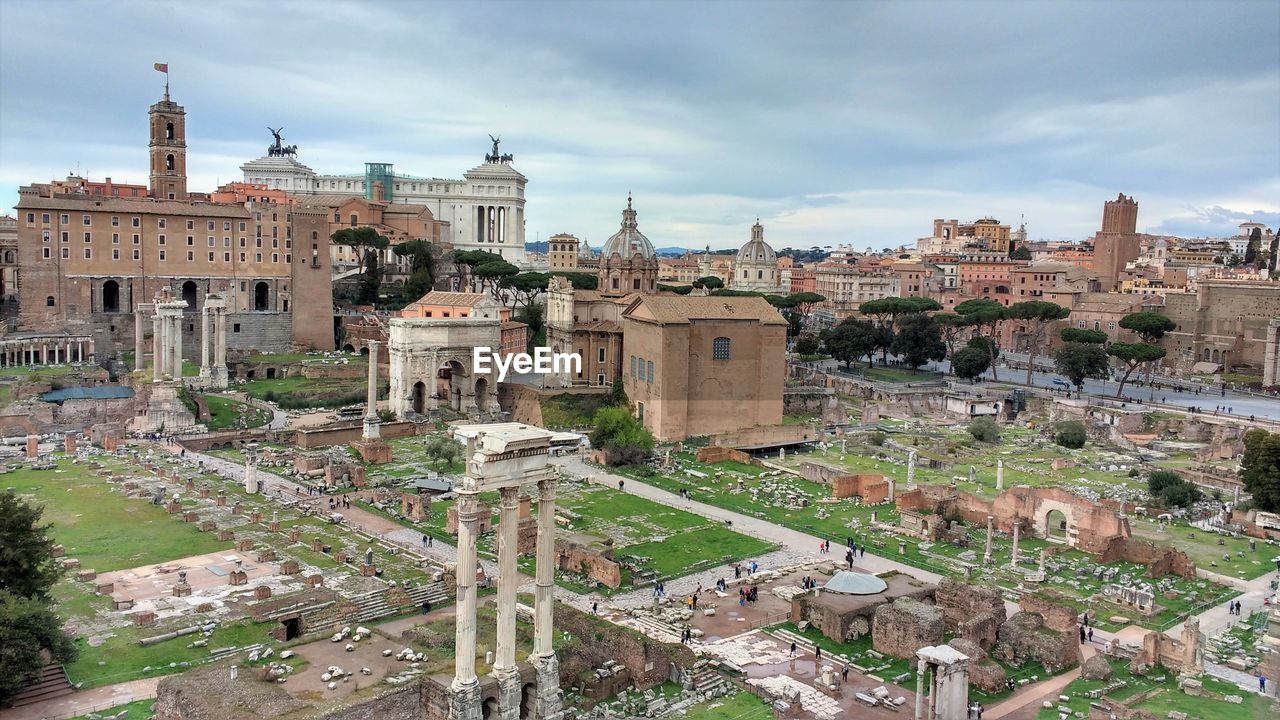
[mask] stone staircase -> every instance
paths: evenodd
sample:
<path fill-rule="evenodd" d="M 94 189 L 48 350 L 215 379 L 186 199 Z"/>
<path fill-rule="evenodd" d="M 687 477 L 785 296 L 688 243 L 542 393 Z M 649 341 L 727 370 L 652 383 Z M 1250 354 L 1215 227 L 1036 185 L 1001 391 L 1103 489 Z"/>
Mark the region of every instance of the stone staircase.
<path fill-rule="evenodd" d="M 327 632 L 341 625 L 367 624 L 415 606 L 421 606 L 423 602 L 430 602 L 433 606 L 447 603 L 450 598 L 443 583 L 433 583 L 428 585 L 404 589 L 411 601 L 409 605 L 402 606 L 392 605 L 388 602 L 388 595 L 395 589 L 382 589 L 343 600 L 306 616 L 305 623 L 308 632 Z M 344 607 L 349 603 L 355 607 L 355 613 L 347 615 L 339 613 L 339 607 Z"/>
<path fill-rule="evenodd" d="M 718 665 L 705 659 L 698 659 L 692 669 L 694 691 L 705 697 L 717 697 L 725 694 L 732 689 L 725 677 L 718 670 Z"/>
<path fill-rule="evenodd" d="M 14 708 L 41 702 L 54 698 L 70 694 L 76 691 L 70 683 L 62 664 L 51 663 L 42 667 L 36 681 L 16 696 L 12 702 Z"/>

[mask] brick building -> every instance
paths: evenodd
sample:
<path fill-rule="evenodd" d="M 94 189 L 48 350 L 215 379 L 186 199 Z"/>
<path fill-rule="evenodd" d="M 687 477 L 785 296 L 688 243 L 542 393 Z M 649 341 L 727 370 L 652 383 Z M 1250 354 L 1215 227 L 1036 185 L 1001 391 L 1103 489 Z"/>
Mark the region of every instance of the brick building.
<path fill-rule="evenodd" d="M 689 436 L 730 432 L 747 428 L 780 424 L 783 416 L 784 355 L 787 321 L 762 297 L 686 296 L 637 296 L 623 312 L 624 388 L 638 416 L 660 441 L 681 440 Z"/>
<path fill-rule="evenodd" d="M 148 197 L 116 195 L 113 187 L 62 183 L 36 184 L 19 188 L 18 219 L 18 271 L 21 276 L 19 330 L 38 336 L 91 335 L 101 356 L 119 355 L 134 346 L 135 308 L 150 301 L 163 287 L 187 302 L 191 320 L 182 324 L 188 357 L 198 357 L 198 314 L 208 293 L 221 293 L 228 303 L 227 347 L 233 350 L 283 351 L 293 347 L 333 348 L 333 329 L 327 218 L 276 202 L 214 203 L 188 192 L 186 174 L 185 109 L 170 100 L 167 95 L 150 108 L 150 185 Z"/>

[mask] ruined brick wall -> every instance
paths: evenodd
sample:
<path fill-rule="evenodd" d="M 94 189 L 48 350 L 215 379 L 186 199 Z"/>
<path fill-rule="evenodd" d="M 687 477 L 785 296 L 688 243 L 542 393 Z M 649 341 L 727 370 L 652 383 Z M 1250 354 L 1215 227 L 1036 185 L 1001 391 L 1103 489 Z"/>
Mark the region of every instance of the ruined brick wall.
<path fill-rule="evenodd" d="M 1130 562 L 1146 566 L 1150 577 L 1160 577 L 1170 574 L 1193 580 L 1196 576 L 1196 566 L 1186 553 L 1164 546 L 1158 546 L 1150 542 L 1129 537 L 1113 537 L 1108 539 L 1098 555 L 1098 562 L 1103 563 L 1122 561 Z"/>
<path fill-rule="evenodd" d="M 998 640 L 992 654 L 1012 664 L 1020 666 L 1030 662 L 1040 662 L 1053 673 L 1078 664 L 1080 655 L 1078 638 L 1074 632 L 1061 632 L 1046 626 L 1044 616 L 1034 612 L 1023 611 L 1016 614 L 1000 627 Z"/>
<path fill-rule="evenodd" d="M 691 668 L 696 659 L 692 650 L 682 644 L 657 641 L 630 629 L 621 627 L 579 611 L 563 603 L 556 603 L 553 620 L 557 633 L 566 632 L 576 641 L 571 651 L 559 650 L 561 683 L 565 688 L 576 683 L 579 676 L 601 666 L 607 660 L 617 661 L 625 665 L 638 688 L 647 689 L 667 681 L 671 664 L 683 669 Z"/>
<path fill-rule="evenodd" d="M 943 578 L 935 592 L 935 604 L 942 610 L 947 627 L 955 631 L 958 636 L 975 643 L 984 649 L 988 649 L 995 645 L 999 628 L 1005 621 L 1007 616 L 1003 599 L 996 588 L 966 584 L 951 578 Z"/>
<path fill-rule="evenodd" d="M 278 717 L 305 710 L 310 706 L 297 700 L 276 684 L 260 678 L 253 668 L 240 668 L 235 680 L 231 679 L 227 662 L 214 665 L 196 668 L 183 673 L 162 678 L 157 687 L 155 718 L 159 720 L 247 720 L 266 717 Z"/>
<path fill-rule="evenodd" d="M 732 461 L 759 466 L 759 462 L 746 453 L 736 449 L 715 445 L 700 448 L 696 454 L 696 459 L 701 462 L 710 463 L 715 463 L 727 461 Z"/>
<path fill-rule="evenodd" d="M 888 500 L 889 482 L 884 476 L 877 474 L 865 474 L 849 475 L 838 475 L 831 480 L 832 490 L 832 496 L 836 498 L 845 498 L 855 496 L 861 497 L 865 503 L 871 504 L 883 502 Z"/>
<path fill-rule="evenodd" d="M 911 598 L 900 598 L 891 603 L 878 607 L 874 615 L 872 631 L 874 649 L 897 658 L 912 658 L 920 647 L 942 644 L 945 627 L 942 609 Z"/>
<path fill-rule="evenodd" d="M 618 588 L 621 584 L 621 566 L 612 559 L 612 547 L 595 548 L 564 539 L 556 539 L 557 566 L 560 570 L 582 574 L 610 588 Z"/>
<path fill-rule="evenodd" d="M 1068 633 L 1074 633 L 1078 631 L 1079 618 L 1074 608 L 1062 602 L 1057 601 L 1052 595 L 1055 591 L 1046 591 L 1045 596 L 1030 594 L 1023 595 L 1020 599 L 1019 606 L 1023 612 L 1035 613 L 1043 619 L 1044 626 L 1057 632 Z"/>
<path fill-rule="evenodd" d="M 423 687 L 415 682 L 410 684 L 381 692 L 370 698 L 365 698 L 353 703 L 344 703 L 314 716 L 314 720 L 420 720 L 423 716 Z"/>

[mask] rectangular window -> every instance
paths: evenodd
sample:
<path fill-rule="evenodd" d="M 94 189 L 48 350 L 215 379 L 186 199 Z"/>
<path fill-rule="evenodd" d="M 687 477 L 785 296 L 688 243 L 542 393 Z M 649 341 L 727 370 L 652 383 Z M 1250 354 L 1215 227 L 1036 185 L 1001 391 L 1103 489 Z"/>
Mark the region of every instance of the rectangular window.
<path fill-rule="evenodd" d="M 89 260 L 87 259 L 91 259 L 91 252 L 92 252 L 91 248 L 84 248 L 84 259 Z"/>
<path fill-rule="evenodd" d="M 654 379 L 654 365 L 653 361 L 647 361 L 647 382 L 652 383 Z"/>
<path fill-rule="evenodd" d="M 166 229 L 167 225 L 167 218 L 159 218 L 157 221 L 159 229 Z"/>
<path fill-rule="evenodd" d="M 193 261 L 194 259 L 194 255 L 193 251 L 188 251 L 187 256 L 187 260 L 189 261 Z"/>
<path fill-rule="evenodd" d="M 66 231 L 62 231 L 61 234 L 61 241 L 65 243 L 65 242 L 69 242 L 69 233 Z"/>
<path fill-rule="evenodd" d="M 119 233 L 113 233 L 112 236 L 112 240 L 113 244 L 117 244 L 117 246 L 120 242 L 120 237 Z"/>
<path fill-rule="evenodd" d="M 49 213 L 42 213 L 42 224 L 49 224 L 51 217 Z"/>
<path fill-rule="evenodd" d="M 605 362 L 606 352 L 604 347 L 598 349 L 598 362 L 602 363 Z"/>
<path fill-rule="evenodd" d="M 636 356 L 632 355 L 630 358 L 630 369 L 629 373 L 630 377 L 635 378 L 636 374 Z"/>
<path fill-rule="evenodd" d="M 111 224 L 113 227 L 117 227 L 120 225 L 120 221 L 119 216 L 111 216 Z"/>
<path fill-rule="evenodd" d="M 194 228 L 194 221 L 189 219 L 187 222 L 187 229 L 189 230 L 193 230 Z"/>
<path fill-rule="evenodd" d="M 136 216 L 132 218 L 132 227 L 136 228 L 140 227 L 140 217 Z"/>
<path fill-rule="evenodd" d="M 229 236 L 224 236 L 223 241 L 223 247 L 232 247 L 232 238 Z"/>
<path fill-rule="evenodd" d="M 213 252 L 209 252 L 208 255 L 208 261 L 210 262 L 214 262 L 215 260 L 215 253 Z"/>
<path fill-rule="evenodd" d="M 165 245 L 166 243 L 166 235 L 162 234 L 158 236 L 158 244 L 161 245 Z"/>
<path fill-rule="evenodd" d="M 65 247 L 63 247 L 61 253 L 62 258 L 65 259 L 69 259 L 69 248 Z"/>
<path fill-rule="evenodd" d="M 246 230 L 246 222 L 242 221 L 239 224 L 239 231 L 241 232 L 245 232 Z"/>
<path fill-rule="evenodd" d="M 135 248 L 133 251 L 133 260 L 137 261 L 140 260 L 140 250 Z"/>
<path fill-rule="evenodd" d="M 713 340 L 713 360 L 726 360 L 730 359 L 730 340 L 726 337 L 718 337 Z"/>
<path fill-rule="evenodd" d="M 140 244 L 140 235 L 136 233 L 132 235 L 132 241 L 134 245 L 136 245 Z"/>
<path fill-rule="evenodd" d="M 84 234 L 84 242 L 89 243 L 92 241 L 91 236 L 91 232 L 86 231 Z"/>
<path fill-rule="evenodd" d="M 166 251 L 164 250 L 159 250 L 159 260 L 163 261 L 166 260 Z"/>
<path fill-rule="evenodd" d="M 215 222 L 211 220 L 207 222 L 207 230 L 211 231 L 215 230 Z"/>
<path fill-rule="evenodd" d="M 42 230 L 42 240 L 45 242 L 49 242 L 51 238 L 50 230 Z"/>
<path fill-rule="evenodd" d="M 224 262 L 230 262 L 231 260 L 231 253 L 229 252 L 224 252 Z"/>
<path fill-rule="evenodd" d="M 60 215 L 60 221 L 63 225 L 69 224 L 69 214 L 64 213 Z"/>
<path fill-rule="evenodd" d="M 255 262 L 260 263 L 263 261 L 263 257 L 262 253 L 256 253 L 255 256 L 256 257 Z"/>
<path fill-rule="evenodd" d="M 285 262 L 290 264 L 291 260 L 291 254 L 286 254 L 285 257 Z"/>
<path fill-rule="evenodd" d="M 239 246 L 242 248 L 246 247 L 246 238 L 242 236 L 239 240 Z"/>
<path fill-rule="evenodd" d="M 207 236 L 207 247 L 214 247 L 216 242 L 215 236 Z"/>
<path fill-rule="evenodd" d="M 242 263 L 246 261 L 246 253 L 242 252 L 239 255 L 239 261 Z M 244 290 L 243 283 L 242 284 L 242 291 Z"/>
<path fill-rule="evenodd" d="M 113 248 L 112 253 L 112 259 L 114 260 L 118 260 L 120 259 L 119 254 L 119 249 L 117 248 Z"/>
<path fill-rule="evenodd" d="M 223 230 L 226 231 L 230 231 L 231 229 L 231 221 L 224 221 L 223 226 Z"/>
<path fill-rule="evenodd" d="M 92 216 L 86 213 L 83 217 L 83 225 L 91 225 L 92 221 Z"/>
<path fill-rule="evenodd" d="M 277 253 L 272 253 L 272 262 L 274 263 L 278 263 L 279 261 L 279 254 Z"/>
<path fill-rule="evenodd" d="M 43 259 L 51 259 L 51 248 L 45 247 L 43 250 Z"/>

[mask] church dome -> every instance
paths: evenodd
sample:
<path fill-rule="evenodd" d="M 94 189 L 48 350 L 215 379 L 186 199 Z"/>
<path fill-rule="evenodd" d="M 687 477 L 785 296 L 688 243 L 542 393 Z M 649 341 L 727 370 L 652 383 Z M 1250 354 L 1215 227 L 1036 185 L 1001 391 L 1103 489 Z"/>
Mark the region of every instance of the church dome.
<path fill-rule="evenodd" d="M 776 252 L 763 240 L 763 227 L 758 221 L 752 228 L 751 239 L 740 248 L 736 260 L 736 266 L 751 265 L 765 265 L 772 266 L 776 265 Z"/>
<path fill-rule="evenodd" d="M 605 242 L 601 251 L 601 258 L 608 258 L 616 254 L 628 260 L 639 253 L 644 259 L 656 259 L 656 253 L 651 243 L 638 229 L 636 219 L 636 213 L 632 207 L 632 202 L 629 194 L 627 207 L 623 212 L 622 228 Z"/>

